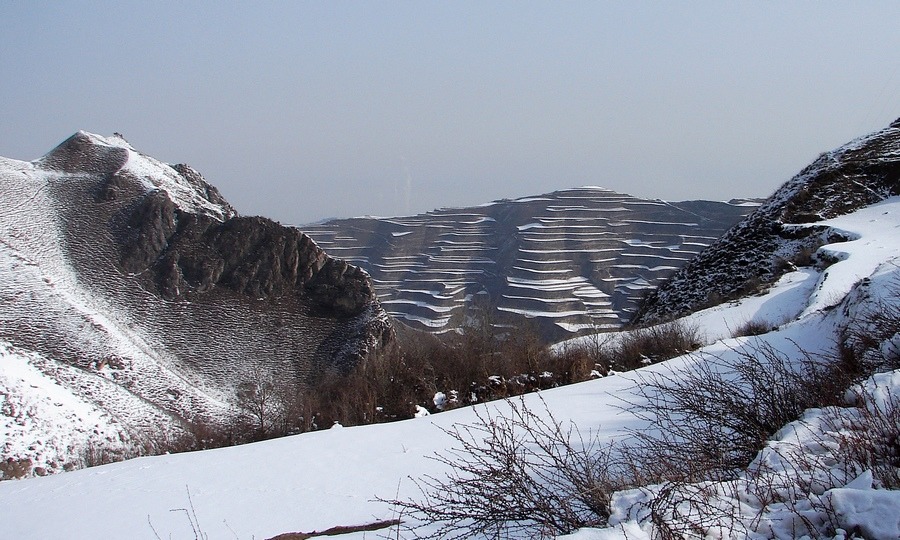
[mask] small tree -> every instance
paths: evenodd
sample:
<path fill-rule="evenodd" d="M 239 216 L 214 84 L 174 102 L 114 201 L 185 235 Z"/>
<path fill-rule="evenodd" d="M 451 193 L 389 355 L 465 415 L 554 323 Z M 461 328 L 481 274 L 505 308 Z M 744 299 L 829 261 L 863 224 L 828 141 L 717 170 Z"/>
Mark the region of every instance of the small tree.
<path fill-rule="evenodd" d="M 250 419 L 257 437 L 265 439 L 276 420 L 278 400 L 275 382 L 271 374 L 257 368 L 252 371 L 251 378 L 237 385 L 237 397 L 239 406 Z"/>

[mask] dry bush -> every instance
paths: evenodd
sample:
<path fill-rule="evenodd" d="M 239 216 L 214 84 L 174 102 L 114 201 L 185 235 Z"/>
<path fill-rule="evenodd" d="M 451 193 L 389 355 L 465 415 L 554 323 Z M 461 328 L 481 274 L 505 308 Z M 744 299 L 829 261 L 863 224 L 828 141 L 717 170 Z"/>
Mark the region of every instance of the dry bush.
<path fill-rule="evenodd" d="M 695 350 L 701 346 L 703 339 L 699 329 L 679 320 L 672 322 L 633 330 L 624 334 L 619 342 L 606 353 L 608 359 L 605 363 L 618 371 L 627 371 L 663 361 Z"/>
<path fill-rule="evenodd" d="M 648 505 L 648 518 L 654 527 L 654 538 L 660 540 L 682 540 L 688 538 L 735 538 L 746 537 L 746 531 L 737 517 L 737 509 L 717 498 L 709 486 L 702 483 L 666 482 L 659 486 Z"/>
<path fill-rule="evenodd" d="M 560 355 L 564 356 L 573 353 L 583 356 L 587 365 L 582 367 L 583 380 L 587 379 L 594 370 L 604 376 L 612 370 L 619 371 L 628 371 L 666 360 L 694 351 L 702 345 L 703 337 L 698 327 L 690 325 L 680 320 L 632 330 L 620 333 L 595 332 L 580 339 L 578 345 L 564 349 Z"/>
<path fill-rule="evenodd" d="M 866 306 L 861 313 L 852 314 L 852 324 L 842 331 L 839 340 L 839 349 L 844 361 L 863 373 L 885 370 L 900 369 L 900 338 L 897 337 L 900 332 L 900 302 L 887 302 L 882 300 Z M 900 280 L 893 282 L 890 292 L 895 298 L 900 297 Z M 863 284 L 868 283 L 864 279 Z"/>
<path fill-rule="evenodd" d="M 17 458 L 9 457 L 5 460 L 0 461 L 0 480 L 17 479 L 31 475 L 33 467 L 33 460 L 30 458 Z"/>
<path fill-rule="evenodd" d="M 638 411 L 652 426 L 634 434 L 634 441 L 626 446 L 602 447 L 596 439 L 585 441 L 575 427 L 565 427 L 548 412 L 535 413 L 520 403 L 511 403 L 509 416 L 493 418 L 480 414 L 475 425 L 455 426 L 446 432 L 457 442 L 457 448 L 435 458 L 450 471 L 443 478 L 429 477 L 419 481 L 420 499 L 409 501 L 389 501 L 414 523 L 409 530 L 418 538 L 522 537 L 547 538 L 587 526 L 601 526 L 608 521 L 612 492 L 632 486 L 655 484 L 637 514 L 653 524 L 654 536 L 663 540 L 702 537 L 744 537 L 755 533 L 764 512 L 776 507 L 796 535 L 832 534 L 840 523 L 825 499 L 813 496 L 829 486 L 840 487 L 863 470 L 873 470 L 880 488 L 900 485 L 900 408 L 894 398 L 882 399 L 880 407 L 861 406 L 854 421 L 824 431 L 820 442 L 811 441 L 812 447 L 837 450 L 812 454 L 802 446 L 783 459 L 785 470 L 767 470 L 763 461 L 750 471 L 746 468 L 773 434 L 811 407 L 831 406 L 843 402 L 846 387 L 859 373 L 847 373 L 839 355 L 815 358 L 801 350 L 799 361 L 763 342 L 749 342 L 745 348 L 733 351 L 729 358 L 701 358 L 684 374 L 649 373 L 638 378 Z M 742 514 L 749 503 L 760 512 L 755 519 Z M 859 396 L 859 404 L 872 404 L 872 395 Z M 834 468 L 840 461 L 845 472 Z"/>
<path fill-rule="evenodd" d="M 845 430 L 836 431 L 839 444 L 838 457 L 852 475 L 856 475 L 868 470 L 872 471 L 873 477 L 880 488 L 900 490 L 900 398 L 888 391 L 880 398 L 875 391 L 858 390 L 853 391 L 857 415 L 853 422 L 844 423 Z M 832 412 L 832 423 L 837 424 L 837 419 Z"/>
<path fill-rule="evenodd" d="M 639 415 L 650 421 L 651 429 L 633 433 L 635 442 L 621 449 L 638 485 L 656 484 L 651 497 L 644 503 L 646 519 L 652 521 L 656 538 L 745 537 L 761 523 L 762 516 L 776 507 L 783 523 L 789 523 L 795 537 L 832 535 L 841 522 L 821 494 L 829 488 L 842 486 L 866 470 L 872 471 L 878 487 L 893 489 L 900 487 L 900 402 L 890 393 L 882 392 L 879 399 L 871 392 L 856 393 L 855 408 L 845 409 L 846 389 L 868 373 L 859 370 L 859 363 L 849 362 L 843 354 L 833 354 L 815 358 L 800 349 L 798 361 L 764 343 L 752 343 L 747 347 L 734 351 L 732 360 L 699 358 L 690 368 L 677 374 L 655 373 L 639 377 L 637 389 L 643 403 L 638 403 Z M 766 446 L 766 451 L 775 454 L 780 468 L 770 469 L 764 459 L 747 468 L 774 433 L 811 408 L 824 408 L 819 438 L 781 447 Z M 750 501 L 759 512 L 755 518 L 741 517 L 741 507 Z"/>
<path fill-rule="evenodd" d="M 745 467 L 773 434 L 810 408 L 842 405 L 846 389 L 878 370 L 900 368 L 898 347 L 892 345 L 900 328 L 900 305 L 878 302 L 857 315 L 850 326 L 841 333 L 837 352 L 814 357 L 798 347 L 792 357 L 761 341 L 748 340 L 743 347 L 732 351 L 732 359 L 697 357 L 688 369 L 677 374 L 660 372 L 639 375 L 636 390 L 643 403 L 631 404 L 656 430 L 635 433 L 637 444 L 627 450 L 633 460 L 644 465 L 641 472 L 645 482 L 719 480 L 733 478 L 734 472 Z M 892 416 L 865 409 L 873 417 L 861 420 L 861 426 L 883 426 L 870 429 L 890 434 Z M 861 436 L 847 442 L 848 448 L 860 445 L 861 441 L 872 441 L 874 436 Z M 882 441 L 881 450 L 890 452 L 890 445 Z M 860 449 L 861 459 L 873 450 Z"/>
<path fill-rule="evenodd" d="M 203 417 L 195 417 L 185 424 L 189 435 L 180 439 L 175 444 L 171 445 L 168 451 L 172 453 L 218 448 L 238 444 L 243 440 L 242 434 L 248 431 L 247 425 L 239 424 L 240 429 L 235 429 L 236 425 L 228 426 L 224 428 Z"/>
<path fill-rule="evenodd" d="M 563 350 L 553 353 L 549 358 L 546 369 L 554 375 L 557 383 L 561 385 L 571 384 L 588 380 L 592 377 L 592 373 L 597 369 L 595 363 L 588 353 L 582 349 L 574 348 L 567 348 Z"/>
<path fill-rule="evenodd" d="M 808 358 L 797 368 L 790 357 L 764 342 L 757 342 L 733 351 L 737 359 L 729 361 L 719 358 L 698 357 L 689 367 L 676 373 L 656 372 L 638 375 L 636 390 L 639 400 L 627 406 L 651 424 L 651 429 L 633 433 L 637 442 L 627 450 L 635 461 L 646 465 L 643 472 L 646 481 L 684 481 L 727 480 L 748 464 L 771 436 L 784 425 L 798 418 L 806 408 L 837 402 L 844 388 L 822 383 L 832 368 L 818 359 Z"/>
<path fill-rule="evenodd" d="M 251 373 L 250 377 L 238 384 L 236 392 L 239 407 L 246 416 L 255 435 L 255 439 L 264 439 L 269 435 L 279 413 L 278 409 L 279 401 L 276 397 L 276 380 L 272 374 L 257 367 Z"/>
<path fill-rule="evenodd" d="M 610 496 L 626 484 L 614 476 L 610 451 L 593 438 L 585 438 L 575 427 L 558 422 L 545 406 L 542 412 L 533 412 L 524 403 L 507 400 L 509 414 L 502 416 L 489 416 L 488 411 L 476 411 L 477 421 L 471 425 L 455 425 L 446 432 L 459 447 L 433 457 L 449 470 L 444 477 L 429 476 L 417 481 L 421 497 L 417 500 L 387 500 L 411 521 L 407 528 L 416 538 L 435 539 L 456 539 L 477 537 L 506 538 L 512 534 L 534 538 L 550 538 L 584 527 L 604 525 L 608 520 Z"/>
<path fill-rule="evenodd" d="M 539 339 L 536 327 L 519 328 L 514 332 L 500 334 L 491 325 L 465 327 L 460 334 L 451 334 L 438 341 L 432 337 L 402 343 L 404 363 L 411 367 L 410 378 L 418 387 L 419 404 L 435 410 L 430 400 L 438 391 L 448 395 L 453 394 L 458 396 L 457 406 L 463 406 L 515 396 L 534 391 L 587 380 L 593 368 L 583 354 L 576 354 L 572 352 L 554 353 Z"/>
<path fill-rule="evenodd" d="M 612 492 L 627 486 L 655 484 L 643 504 L 643 518 L 653 523 L 656 538 L 739 537 L 755 534 L 764 513 L 775 507 L 796 536 L 833 534 L 840 523 L 821 493 L 830 486 L 839 488 L 861 471 L 872 470 L 878 487 L 900 488 L 900 407 L 893 396 L 873 408 L 874 396 L 859 396 L 854 419 L 823 431 L 822 440 L 805 442 L 820 451 L 801 445 L 782 460 L 785 470 L 766 470 L 764 462 L 747 471 L 748 466 L 775 433 L 812 407 L 838 411 L 844 402 L 846 389 L 876 369 L 900 368 L 898 307 L 879 305 L 856 318 L 855 323 L 840 336 L 838 353 L 813 357 L 798 347 L 791 356 L 762 341 L 752 341 L 720 358 L 697 357 L 686 371 L 645 373 L 637 376 L 637 399 L 626 405 L 650 423 L 649 428 L 634 433 L 629 446 L 601 449 L 595 440 L 586 445 L 575 429 L 565 428 L 548 413 L 539 415 L 514 403 L 509 418 L 479 418 L 473 426 L 456 426 L 448 432 L 459 448 L 436 458 L 451 471 L 443 478 L 427 477 L 419 482 L 420 500 L 390 501 L 421 524 L 411 530 L 425 538 L 507 537 L 511 534 L 548 537 L 581 527 L 606 523 Z M 638 367 L 694 349 L 699 341 L 696 330 L 673 327 L 646 328 L 616 345 L 598 337 L 596 347 L 562 352 L 553 361 L 580 366 L 608 364 L 618 369 Z M 754 519 L 740 513 L 750 504 L 760 512 Z M 521 347 L 526 364 L 513 364 L 519 370 L 535 357 Z"/>
<path fill-rule="evenodd" d="M 567 347 L 564 352 L 568 352 L 572 350 L 584 356 L 588 359 L 589 363 L 593 365 L 592 369 L 597 371 L 600 375 L 604 376 L 608 375 L 615 357 L 614 350 L 612 344 L 615 334 L 595 329 L 594 332 L 579 339 L 578 344 L 571 347 Z"/>
<path fill-rule="evenodd" d="M 745 337 L 761 335 L 772 331 L 776 326 L 765 320 L 757 319 L 751 319 L 741 324 L 731 332 L 732 337 Z"/>

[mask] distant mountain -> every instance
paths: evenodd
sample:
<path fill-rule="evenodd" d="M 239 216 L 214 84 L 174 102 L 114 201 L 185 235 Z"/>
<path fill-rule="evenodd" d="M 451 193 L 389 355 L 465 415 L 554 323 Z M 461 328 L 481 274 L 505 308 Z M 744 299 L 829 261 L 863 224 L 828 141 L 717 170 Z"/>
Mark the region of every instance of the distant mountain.
<path fill-rule="evenodd" d="M 393 317 L 414 328 L 440 333 L 471 323 L 473 318 L 487 318 L 497 324 L 520 328 L 532 325 L 548 340 L 562 339 L 587 330 L 617 328 L 629 320 L 643 296 L 758 206 L 758 202 L 745 200 L 726 202 L 695 201 L 675 202 L 642 199 L 595 187 L 585 187 L 512 200 L 503 200 L 471 208 L 443 209 L 412 217 L 344 219 L 303 227 L 325 250 L 361 266 L 372 276 L 380 301 Z"/>
<path fill-rule="evenodd" d="M 823 154 L 775 192 L 766 202 L 648 296 L 634 320 L 638 323 L 650 323 L 681 316 L 703 308 L 759 291 L 796 266 L 815 264 L 825 267 L 833 261 L 816 257 L 816 250 L 823 245 L 852 238 L 830 227 L 808 226 L 819 221 L 847 214 L 900 193 L 900 118 L 885 129 L 855 140 L 839 148 Z"/>
<path fill-rule="evenodd" d="M 38 161 L 26 162 L 0 158 L 0 422 L 0 458 L 26 461 L 49 470 L 83 464 L 91 453 L 153 453 L 163 442 L 193 436 L 190 425 L 200 425 L 213 431 L 224 429 L 237 415 L 235 388 L 241 382 L 272 378 L 301 388 L 326 372 L 343 370 L 393 338 L 392 326 L 377 300 L 370 280 L 362 270 L 326 254 L 301 232 L 259 217 L 241 217 L 201 175 L 186 165 L 166 165 L 133 149 L 121 136 L 103 137 L 79 131 Z"/>

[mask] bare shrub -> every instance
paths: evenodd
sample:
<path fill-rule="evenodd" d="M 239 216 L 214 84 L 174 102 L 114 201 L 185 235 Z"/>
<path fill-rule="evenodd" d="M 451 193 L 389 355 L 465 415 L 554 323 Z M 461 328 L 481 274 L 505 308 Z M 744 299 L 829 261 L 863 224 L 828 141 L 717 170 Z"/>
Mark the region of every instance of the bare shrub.
<path fill-rule="evenodd" d="M 318 427 L 330 427 L 335 421 L 345 425 L 357 425 L 411 418 L 415 413 L 416 405 L 426 399 L 426 389 L 423 383 L 424 376 L 418 371 L 422 366 L 410 361 L 398 348 L 390 348 L 368 356 L 348 374 L 330 373 L 316 384 L 314 406 L 310 409 L 315 410 L 315 422 Z"/>
<path fill-rule="evenodd" d="M 277 409 L 278 401 L 276 397 L 276 381 L 271 374 L 257 367 L 248 379 L 238 384 L 236 392 L 239 406 L 249 418 L 258 438 L 265 438 L 275 422 L 275 418 L 278 413 Z"/>
<path fill-rule="evenodd" d="M 691 365 L 678 373 L 653 372 L 638 375 L 636 390 L 640 399 L 628 406 L 637 409 L 638 415 L 650 422 L 652 429 L 634 433 L 636 443 L 627 450 L 634 460 L 647 466 L 642 473 L 647 481 L 685 481 L 726 480 L 734 477 L 735 471 L 745 467 L 773 434 L 784 425 L 798 418 L 807 408 L 836 402 L 843 388 L 823 383 L 830 368 L 819 359 L 808 358 L 797 368 L 790 357 L 764 342 L 756 342 L 732 351 L 737 357 L 731 361 L 715 357 L 697 357 Z"/>
<path fill-rule="evenodd" d="M 0 480 L 24 478 L 32 473 L 33 462 L 31 458 L 23 458 L 17 459 L 9 456 L 6 460 L 0 461 Z"/>
<path fill-rule="evenodd" d="M 680 320 L 633 330 L 623 334 L 622 338 L 608 353 L 608 364 L 618 371 L 625 371 L 660 362 L 695 350 L 701 346 L 703 340 L 699 329 L 695 326 L 691 326 Z"/>
<path fill-rule="evenodd" d="M 198 416 L 192 419 L 186 423 L 186 428 L 189 435 L 181 438 L 178 442 L 169 446 L 167 452 L 174 453 L 217 448 L 234 445 L 239 441 L 239 437 L 246 431 L 242 425 L 240 429 L 233 429 L 236 427 L 231 425 L 231 429 L 225 428 L 207 418 Z"/>
<path fill-rule="evenodd" d="M 588 526 L 601 526 L 608 522 L 612 492 L 631 486 L 647 486 L 634 511 L 652 524 L 655 538 L 738 537 L 766 533 L 762 517 L 772 511 L 782 530 L 815 537 L 834 534 L 841 523 L 823 493 L 832 487 L 840 487 L 863 471 L 872 470 L 878 487 L 895 488 L 900 484 L 900 405 L 889 392 L 857 394 L 855 407 L 846 409 L 846 390 L 861 374 L 838 353 L 814 357 L 800 348 L 787 354 L 762 341 L 751 341 L 721 357 L 696 357 L 690 367 L 677 373 L 655 372 L 637 376 L 637 399 L 627 405 L 650 423 L 649 428 L 633 433 L 634 440 L 626 446 L 602 447 L 595 438 L 586 442 L 574 426 L 566 427 L 546 411 L 538 414 L 512 401 L 508 417 L 492 418 L 481 412 L 475 425 L 455 426 L 446 432 L 457 442 L 457 448 L 435 458 L 449 470 L 445 477 L 428 477 L 417 482 L 421 497 L 414 501 L 391 501 L 416 523 L 408 529 L 420 538 L 451 538 L 528 536 L 546 538 Z M 766 446 L 772 435 L 813 407 L 824 407 L 835 415 L 831 423 L 826 419 L 819 439 L 806 439 Z M 770 468 L 768 459 L 755 460 L 763 446 L 778 465 Z"/>
<path fill-rule="evenodd" d="M 568 348 L 550 355 L 545 368 L 554 374 L 556 382 L 562 385 L 575 383 L 588 380 L 592 377 L 592 373 L 596 371 L 596 366 L 592 358 L 584 350 L 575 348 L 570 349 Z"/>
<path fill-rule="evenodd" d="M 442 539 L 470 538 L 481 535 L 493 538 L 505 538 L 514 533 L 534 538 L 548 538 L 583 527 L 603 525 L 608 521 L 611 494 L 626 484 L 614 476 L 610 450 L 592 438 L 585 439 L 575 426 L 558 422 L 544 405 L 544 411 L 534 412 L 522 402 L 507 401 L 509 415 L 489 416 L 487 411 L 476 411 L 477 421 L 471 425 L 455 425 L 446 432 L 459 446 L 433 458 L 449 469 L 445 477 L 428 476 L 417 481 L 421 496 L 419 500 L 388 500 L 415 523 L 407 527 L 417 538 Z"/>
<path fill-rule="evenodd" d="M 852 393 L 857 406 L 855 409 L 856 417 L 853 422 L 844 423 L 844 429 L 837 432 L 839 447 L 839 458 L 854 475 L 870 469 L 879 487 L 886 489 L 900 489 L 900 399 L 888 390 L 880 396 L 876 386 L 875 390 L 855 389 Z M 832 414 L 832 423 L 836 424 L 834 412 Z"/>
<path fill-rule="evenodd" d="M 855 366 L 858 371 L 869 373 L 879 370 L 900 369 L 900 307 L 900 303 L 881 300 L 864 307 L 861 312 L 852 314 L 852 323 L 841 332 L 839 343 L 841 354 L 846 362 Z M 900 280 L 892 283 L 888 294 L 900 298 Z M 864 286 L 868 283 L 865 279 L 862 284 Z"/>
<path fill-rule="evenodd" d="M 760 319 L 751 319 L 741 324 L 731 332 L 732 337 L 745 337 L 762 335 L 771 331 L 776 327 L 768 321 Z"/>
<path fill-rule="evenodd" d="M 103 444 L 88 440 L 81 450 L 80 460 L 83 467 L 93 467 L 118 462 L 153 453 L 149 449 L 145 448 L 143 452 L 139 449 L 123 447 L 111 447 Z"/>
<path fill-rule="evenodd" d="M 612 364 L 614 356 L 611 352 L 613 349 L 611 344 L 614 334 L 601 331 L 598 327 L 594 332 L 579 339 L 578 344 L 573 347 L 578 353 L 584 354 L 593 366 L 592 369 L 597 371 L 601 376 L 606 376 L 612 368 Z"/>
<path fill-rule="evenodd" d="M 745 530 L 737 517 L 737 509 L 715 496 L 716 492 L 704 483 L 666 482 L 658 487 L 648 506 L 649 514 L 648 518 L 654 527 L 654 538 L 661 540 L 681 540 L 687 538 L 735 538 L 744 536 Z"/>

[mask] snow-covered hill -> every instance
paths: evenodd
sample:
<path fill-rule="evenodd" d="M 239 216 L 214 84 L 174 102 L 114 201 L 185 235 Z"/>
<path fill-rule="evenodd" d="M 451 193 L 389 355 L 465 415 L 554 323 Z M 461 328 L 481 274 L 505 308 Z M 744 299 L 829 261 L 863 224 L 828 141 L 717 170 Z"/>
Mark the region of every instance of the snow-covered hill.
<path fill-rule="evenodd" d="M 684 315 L 698 309 L 730 299 L 751 294 L 775 281 L 787 271 L 811 262 L 826 265 L 832 260 L 828 257 L 815 258 L 815 251 L 820 245 L 851 239 L 838 231 L 822 226 L 814 226 L 823 220 L 842 215 L 891 196 L 900 195 L 900 118 L 885 129 L 859 138 L 839 148 L 823 154 L 779 189 L 758 209 L 671 277 L 667 282 L 651 293 L 642 305 L 633 322 L 646 324 Z"/>
<path fill-rule="evenodd" d="M 220 430 L 236 416 L 235 386 L 261 372 L 303 384 L 311 373 L 344 364 L 388 336 L 391 328 L 364 272 L 326 255 L 303 233 L 260 218 L 242 218 L 197 172 L 185 165 L 169 166 L 136 151 L 121 136 L 105 137 L 79 132 L 33 163 L 0 158 L 0 340 L 0 458 L 13 464 L 3 470 L 4 476 L 48 473 L 123 456 L 158 452 L 194 437 L 192 424 Z"/>
<path fill-rule="evenodd" d="M 643 199 L 595 187 L 584 187 L 467 208 L 442 209 L 417 216 L 336 220 L 303 228 L 324 248 L 361 266 L 371 275 L 382 304 L 393 317 L 417 329 L 438 333 L 459 329 L 478 313 L 499 325 L 534 326 L 547 340 L 557 340 L 600 328 L 613 330 L 628 322 L 642 297 L 758 206 L 755 202 L 667 201 Z"/>
<path fill-rule="evenodd" d="M 267 538 L 290 531 L 310 531 L 398 518 L 397 509 L 374 498 L 410 498 L 419 495 L 412 479 L 446 473 L 446 465 L 428 458 L 435 452 L 444 452 L 455 442 L 442 431 L 456 423 L 474 423 L 476 414 L 507 415 L 509 404 L 497 402 L 470 409 L 462 409 L 397 423 L 351 428 L 339 428 L 243 446 L 185 454 L 143 458 L 49 477 L 0 483 L 4 535 L 20 539 L 57 538 L 193 538 L 191 515 L 210 538 Z M 880 301 L 898 304 L 897 285 L 900 281 L 900 197 L 896 197 L 817 224 L 854 240 L 821 246 L 819 252 L 832 254 L 836 260 L 825 272 L 811 268 L 786 272 L 779 283 L 760 296 L 739 300 L 693 315 L 695 321 L 709 321 L 709 344 L 698 352 L 640 370 L 526 396 L 525 403 L 540 413 L 543 400 L 556 419 L 574 422 L 583 433 L 591 432 L 604 441 L 622 439 L 628 429 L 644 429 L 648 425 L 630 408 L 621 407 L 624 399 L 641 400 L 634 387 L 640 376 L 655 372 L 677 377 L 691 366 L 714 357 L 727 360 L 750 343 L 770 345 L 793 361 L 832 350 L 836 333 L 858 313 Z M 900 499 L 895 492 L 877 491 L 865 477 L 837 485 L 822 485 L 816 496 L 836 501 L 834 517 L 803 506 L 804 517 L 814 524 L 832 517 L 849 532 L 857 525 L 867 538 L 888 538 L 900 535 Z M 642 492 L 618 495 L 614 503 L 616 529 L 579 532 L 573 539 L 651 538 L 653 524 L 628 502 L 639 502 Z M 761 537 L 786 536 L 800 529 L 784 520 L 791 511 L 785 504 L 759 514 L 750 501 L 743 505 L 742 526 L 759 529 Z M 779 327 L 774 331 L 752 338 L 730 338 L 722 334 L 728 325 L 763 317 Z M 882 390 L 900 399 L 896 373 L 880 381 Z M 793 444 L 798 425 L 783 431 L 770 454 L 781 444 Z M 895 335 L 884 343 L 884 354 L 896 354 L 900 336 Z M 357 533 L 340 536 L 349 539 L 375 538 L 378 533 Z M 809 429 L 823 431 L 826 426 L 808 422 Z"/>

